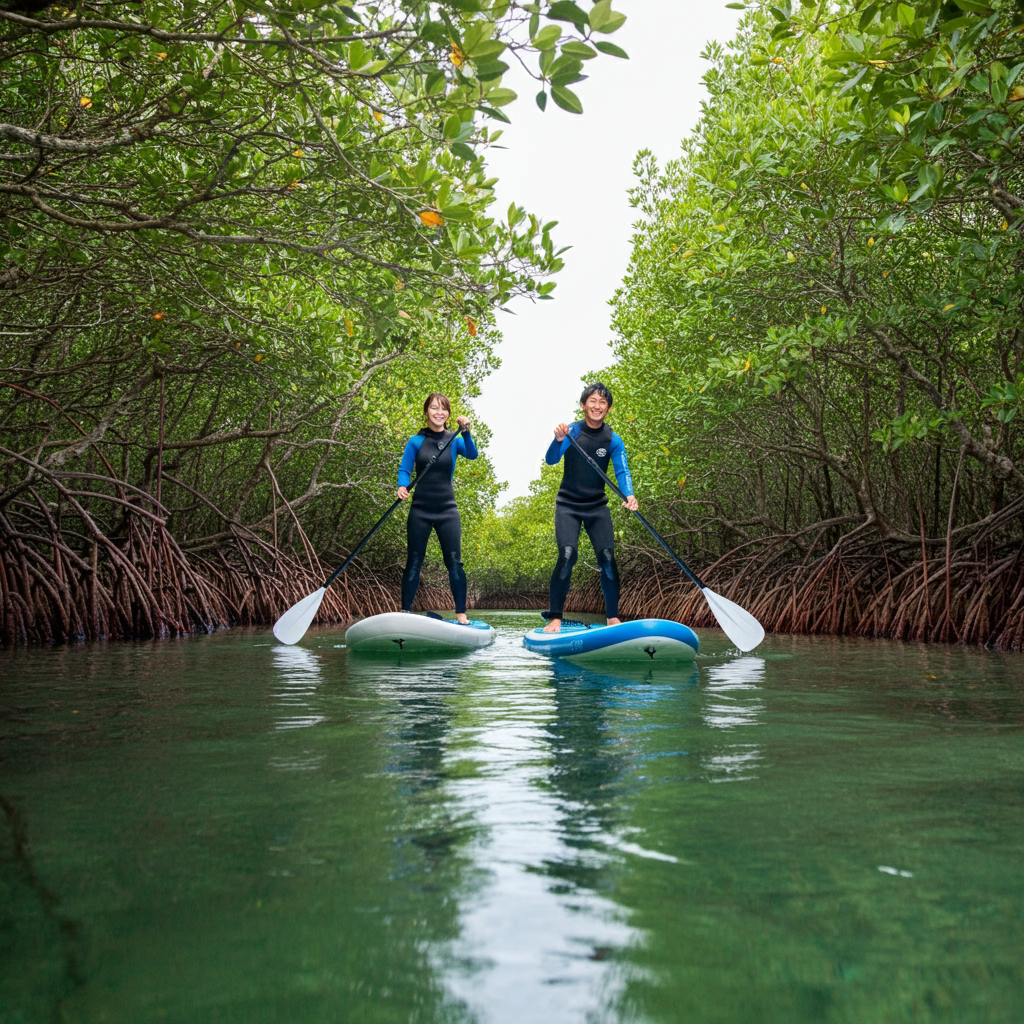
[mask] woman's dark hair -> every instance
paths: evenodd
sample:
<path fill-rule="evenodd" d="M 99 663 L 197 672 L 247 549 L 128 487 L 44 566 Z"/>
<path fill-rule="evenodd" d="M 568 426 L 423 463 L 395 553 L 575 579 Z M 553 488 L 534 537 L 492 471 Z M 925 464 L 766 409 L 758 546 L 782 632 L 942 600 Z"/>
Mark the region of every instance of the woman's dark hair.
<path fill-rule="evenodd" d="M 430 425 L 428 414 L 428 409 L 435 399 L 440 400 L 441 404 L 447 409 L 449 419 L 451 414 L 451 403 L 447 396 L 442 393 L 433 392 L 428 395 L 423 404 L 423 413 L 427 421 L 429 427 Z"/>
<path fill-rule="evenodd" d="M 613 404 L 613 398 L 611 392 L 602 382 L 598 381 L 587 386 L 583 391 L 580 398 L 580 405 L 585 404 L 587 400 L 591 395 L 595 393 L 603 397 L 607 402 L 610 409 Z"/>

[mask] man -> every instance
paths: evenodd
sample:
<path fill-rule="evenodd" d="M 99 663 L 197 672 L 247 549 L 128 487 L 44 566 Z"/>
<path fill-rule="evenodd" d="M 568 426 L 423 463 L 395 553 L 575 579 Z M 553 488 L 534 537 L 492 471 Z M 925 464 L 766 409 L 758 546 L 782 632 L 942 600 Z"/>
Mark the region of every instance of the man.
<path fill-rule="evenodd" d="M 606 473 L 611 461 L 619 488 L 628 496 L 623 505 L 634 512 L 638 509 L 622 439 L 604 422 L 613 404 L 612 394 L 601 382 L 586 387 L 579 400 L 585 419 L 572 425 L 560 424 L 554 430 L 554 439 L 545 456 L 547 464 L 555 466 L 564 455 L 563 478 L 556 498 L 555 529 L 559 555 L 550 583 L 550 609 L 543 615 L 548 621 L 544 632 L 559 632 L 565 599 L 570 588 L 572 570 L 577 559 L 580 528 L 584 527 L 594 549 L 600 571 L 608 625 L 618 624 L 619 579 L 614 556 L 614 532 L 603 481 L 572 444 L 570 435 Z"/>

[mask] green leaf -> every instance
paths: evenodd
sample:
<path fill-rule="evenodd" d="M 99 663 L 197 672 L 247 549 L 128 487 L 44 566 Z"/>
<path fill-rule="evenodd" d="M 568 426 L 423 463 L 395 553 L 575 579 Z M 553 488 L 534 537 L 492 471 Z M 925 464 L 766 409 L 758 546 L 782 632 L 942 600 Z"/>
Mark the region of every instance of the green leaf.
<path fill-rule="evenodd" d="M 547 99 L 547 93 L 542 89 L 537 95 L 535 99 L 538 106 L 542 112 L 546 109 Z"/>
<path fill-rule="evenodd" d="M 475 62 L 478 63 L 493 59 L 500 55 L 506 48 L 506 44 L 498 40 L 486 40 L 481 42 L 470 50 L 463 51 Z"/>
<path fill-rule="evenodd" d="M 489 117 L 505 123 L 511 124 L 511 119 L 501 111 L 494 109 L 490 107 L 481 105 L 477 107 L 477 110 Z"/>
<path fill-rule="evenodd" d="M 546 16 L 550 19 L 571 22 L 580 27 L 588 25 L 588 16 L 578 5 L 570 0 L 559 0 L 551 4 Z"/>
<path fill-rule="evenodd" d="M 897 7 L 897 17 L 900 24 L 905 28 L 909 28 L 913 25 L 916 15 L 914 8 L 905 3 L 899 3 Z"/>
<path fill-rule="evenodd" d="M 475 216 L 473 209 L 469 206 L 465 204 L 456 204 L 451 206 L 443 207 L 441 211 L 445 221 L 460 222 L 471 222 Z"/>
<path fill-rule="evenodd" d="M 381 71 L 389 65 L 390 61 L 383 59 L 379 59 L 368 64 L 359 69 L 359 74 L 368 77 L 375 76 Z"/>
<path fill-rule="evenodd" d="M 580 41 L 570 40 L 563 44 L 561 48 L 561 52 L 582 60 L 592 59 L 597 56 L 597 52 L 590 46 Z"/>
<path fill-rule="evenodd" d="M 619 28 L 626 21 L 626 16 L 611 10 L 611 0 L 599 0 L 590 11 L 589 18 L 589 23 L 592 30 L 606 34 L 610 34 Z"/>
<path fill-rule="evenodd" d="M 552 78 L 577 74 L 581 71 L 583 66 L 581 61 L 570 54 L 563 54 L 550 66 L 549 73 Z"/>
<path fill-rule="evenodd" d="M 478 65 L 476 77 L 481 81 L 487 81 L 497 79 L 502 77 L 509 67 L 504 61 L 494 61 L 484 64 Z"/>
<path fill-rule="evenodd" d="M 747 10 L 747 5 L 743 3 L 734 3 L 736 2 L 726 4 L 725 7 L 729 9 L 740 10 Z"/>
<path fill-rule="evenodd" d="M 552 49 L 563 32 L 560 27 L 556 25 L 548 25 L 543 28 L 532 38 L 531 42 L 533 46 L 542 51 Z"/>
<path fill-rule="evenodd" d="M 864 67 L 854 76 L 846 80 L 837 95 L 841 95 L 858 84 L 865 76 L 869 68 Z"/>
<path fill-rule="evenodd" d="M 877 13 L 880 6 L 880 2 L 874 2 L 867 7 L 861 16 L 858 23 L 858 29 L 863 32 L 873 21 Z"/>
<path fill-rule="evenodd" d="M 493 38 L 496 26 L 490 20 L 476 20 L 471 22 L 464 32 L 461 45 L 464 52 L 468 54 L 475 52 L 476 48 L 489 41 Z"/>
<path fill-rule="evenodd" d="M 462 129 L 462 120 L 458 114 L 454 113 L 445 120 L 443 131 L 444 139 L 451 140 L 456 138 Z"/>
<path fill-rule="evenodd" d="M 500 107 L 508 104 L 514 101 L 517 97 L 517 93 L 511 89 L 505 88 L 496 88 L 488 91 L 485 98 L 492 107 Z"/>
<path fill-rule="evenodd" d="M 940 34 L 947 35 L 951 34 L 958 30 L 974 25 L 978 19 L 968 16 L 964 16 L 949 20 L 938 27 Z"/>
<path fill-rule="evenodd" d="M 476 159 L 476 153 L 467 145 L 463 142 L 455 142 L 450 147 L 450 151 L 455 155 L 465 161 L 471 161 Z"/>
<path fill-rule="evenodd" d="M 427 95 L 435 95 L 443 91 L 446 84 L 446 76 L 444 72 L 440 70 L 434 70 L 428 74 L 425 83 L 424 90 Z"/>
<path fill-rule="evenodd" d="M 351 70 L 356 71 L 363 67 L 367 62 L 369 56 L 366 46 L 360 39 L 356 39 L 349 45 L 348 56 L 348 63 Z"/>
<path fill-rule="evenodd" d="M 618 46 L 606 41 L 601 41 L 594 44 L 599 51 L 605 54 L 625 59 L 629 59 L 627 52 Z"/>
<path fill-rule="evenodd" d="M 551 91 L 552 97 L 557 105 L 566 111 L 578 114 L 583 114 L 583 109 L 582 104 L 578 97 L 570 90 L 564 87 L 553 85 Z"/>

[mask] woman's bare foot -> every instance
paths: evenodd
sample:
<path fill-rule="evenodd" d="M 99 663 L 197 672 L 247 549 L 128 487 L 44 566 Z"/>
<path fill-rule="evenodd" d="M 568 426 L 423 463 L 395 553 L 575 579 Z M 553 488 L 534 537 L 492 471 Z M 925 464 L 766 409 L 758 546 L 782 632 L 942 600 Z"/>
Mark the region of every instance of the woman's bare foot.
<path fill-rule="evenodd" d="M 617 617 L 607 618 L 607 625 L 611 626 L 614 625 L 621 624 L 621 620 Z"/>
<path fill-rule="evenodd" d="M 470 624 L 466 613 L 457 613 L 456 616 L 457 621 L 461 624 Z"/>
<path fill-rule="evenodd" d="M 551 618 L 543 629 L 542 631 L 548 633 L 556 633 L 560 632 L 561 624 L 561 618 Z"/>

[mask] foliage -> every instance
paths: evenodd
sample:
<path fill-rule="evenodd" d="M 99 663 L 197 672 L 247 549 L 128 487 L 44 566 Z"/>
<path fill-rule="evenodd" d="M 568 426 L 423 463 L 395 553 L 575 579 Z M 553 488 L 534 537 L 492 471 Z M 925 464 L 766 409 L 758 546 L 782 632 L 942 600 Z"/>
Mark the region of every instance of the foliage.
<path fill-rule="evenodd" d="M 710 556 L 759 538 L 787 537 L 800 558 L 822 537 L 831 543 L 869 536 L 907 543 L 941 543 L 949 526 L 960 543 L 979 543 L 1002 526 L 1016 530 L 1022 486 L 1018 413 L 1024 372 L 1024 339 L 1020 334 L 1022 190 L 1018 135 L 1023 121 L 1014 85 L 1024 64 L 1019 16 L 1009 3 L 959 5 L 847 2 L 759 6 L 747 16 L 731 52 L 712 46 L 703 118 L 678 159 L 661 171 L 647 152 L 637 159 L 634 203 L 641 213 L 629 272 L 615 299 L 618 361 L 612 371 L 640 494 L 657 495 L 688 553 Z"/>
<path fill-rule="evenodd" d="M 125 503 L 154 510 L 188 552 L 253 545 L 329 557 L 353 543 L 393 487 L 394 463 L 417 419 L 422 393 L 441 385 L 464 410 L 493 360 L 493 310 L 517 294 L 550 295 L 562 259 L 546 223 L 515 205 L 497 217 L 485 161 L 516 94 L 501 84 L 507 58 L 514 55 L 563 109 L 583 109 L 572 90 L 586 59 L 625 55 L 605 39 L 625 20 L 603 0 L 586 12 L 571 3 L 520 6 L 476 0 L 328 3 L 96 2 L 63 7 L 9 0 L 0 5 L 0 218 L 0 382 L 0 509 L 18 509 L 13 529 L 49 545 L 31 487 L 57 488 L 68 473 L 87 473 L 100 528 L 114 538 L 127 536 Z M 467 472 L 467 512 L 473 516 L 494 500 L 494 478 L 484 461 Z M 114 479 L 134 490 L 123 500 Z"/>
<path fill-rule="evenodd" d="M 552 467 L 542 463 L 540 475 L 531 485 L 528 496 L 515 498 L 498 511 L 491 510 L 466 531 L 463 544 L 465 563 L 475 588 L 485 603 L 513 594 L 533 594 L 546 592 L 555 557 L 553 526 L 554 501 L 561 479 L 562 465 Z"/>

